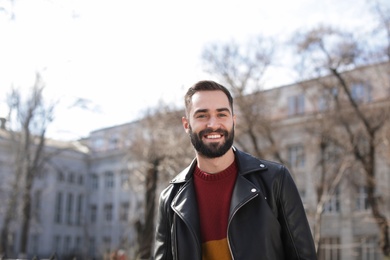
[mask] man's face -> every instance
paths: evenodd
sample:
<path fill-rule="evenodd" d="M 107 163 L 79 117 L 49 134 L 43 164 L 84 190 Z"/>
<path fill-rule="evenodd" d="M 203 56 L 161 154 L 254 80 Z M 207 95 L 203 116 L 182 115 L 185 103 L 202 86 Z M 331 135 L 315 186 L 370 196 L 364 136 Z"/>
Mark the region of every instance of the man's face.
<path fill-rule="evenodd" d="M 232 115 L 232 111 L 227 96 L 221 91 L 201 91 L 196 93 L 192 97 L 192 104 L 187 118 L 183 118 L 183 125 L 187 133 L 190 135 L 191 141 L 198 154 L 207 158 L 215 158 L 224 155 L 232 146 L 234 138 L 234 130 L 235 116 Z"/>

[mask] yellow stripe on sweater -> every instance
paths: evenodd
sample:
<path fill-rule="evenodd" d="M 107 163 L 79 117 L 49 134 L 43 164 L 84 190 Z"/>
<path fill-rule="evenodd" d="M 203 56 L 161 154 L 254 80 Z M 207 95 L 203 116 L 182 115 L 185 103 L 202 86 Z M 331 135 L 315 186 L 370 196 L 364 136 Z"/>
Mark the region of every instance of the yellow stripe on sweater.
<path fill-rule="evenodd" d="M 230 253 L 227 240 L 225 237 L 225 239 L 209 241 L 205 243 L 202 244 L 202 260 L 227 260 L 232 259 Z"/>

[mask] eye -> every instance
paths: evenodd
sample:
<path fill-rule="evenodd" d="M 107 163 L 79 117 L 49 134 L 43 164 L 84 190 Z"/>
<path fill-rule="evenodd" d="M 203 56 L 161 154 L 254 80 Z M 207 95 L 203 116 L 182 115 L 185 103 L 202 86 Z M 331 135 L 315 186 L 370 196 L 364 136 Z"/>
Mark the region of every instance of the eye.
<path fill-rule="evenodd" d="M 221 113 L 217 115 L 220 117 L 227 117 L 228 115 L 224 113 Z"/>
<path fill-rule="evenodd" d="M 199 119 L 204 118 L 207 116 L 204 114 L 199 114 L 195 117 L 197 118 L 201 118 Z"/>

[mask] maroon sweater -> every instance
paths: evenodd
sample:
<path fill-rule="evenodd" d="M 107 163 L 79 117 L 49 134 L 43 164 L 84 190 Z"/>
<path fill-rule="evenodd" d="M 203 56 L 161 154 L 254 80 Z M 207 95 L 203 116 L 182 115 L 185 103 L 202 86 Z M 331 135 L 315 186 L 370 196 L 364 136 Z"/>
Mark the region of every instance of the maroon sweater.
<path fill-rule="evenodd" d="M 213 174 L 209 174 L 200 170 L 197 166 L 194 173 L 194 180 L 196 192 L 199 214 L 202 244 L 202 260 L 221 259 L 231 259 L 231 255 L 229 250 L 227 238 L 227 229 L 231 197 L 237 175 L 237 169 L 236 162 L 233 162 L 230 166 L 221 172 Z"/>

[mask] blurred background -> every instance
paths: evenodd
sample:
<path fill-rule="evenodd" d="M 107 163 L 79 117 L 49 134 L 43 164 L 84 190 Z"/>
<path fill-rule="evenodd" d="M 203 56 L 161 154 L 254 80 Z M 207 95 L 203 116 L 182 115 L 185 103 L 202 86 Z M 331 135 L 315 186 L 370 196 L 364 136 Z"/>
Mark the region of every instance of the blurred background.
<path fill-rule="evenodd" d="M 290 1 L 200 1 L 194 2 L 172 1 L 102 1 L 0 0 L 0 120 L 0 199 L 0 256 L 5 259 L 149 259 L 152 253 L 155 212 L 159 193 L 178 172 L 191 162 L 194 153 L 181 125 L 183 113 L 183 96 L 188 88 L 199 80 L 209 79 L 218 81 L 230 89 L 234 96 L 238 120 L 235 143 L 237 147 L 258 157 L 281 162 L 291 169 L 307 211 L 320 259 L 390 259 L 389 219 L 390 215 L 389 99 L 390 91 L 390 3 L 386 1 Z"/>

